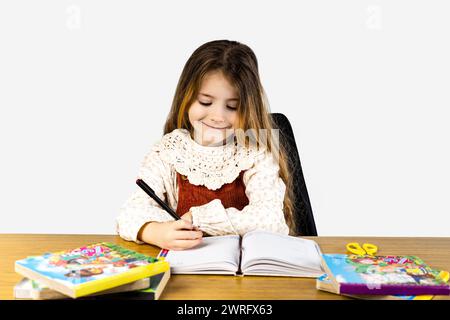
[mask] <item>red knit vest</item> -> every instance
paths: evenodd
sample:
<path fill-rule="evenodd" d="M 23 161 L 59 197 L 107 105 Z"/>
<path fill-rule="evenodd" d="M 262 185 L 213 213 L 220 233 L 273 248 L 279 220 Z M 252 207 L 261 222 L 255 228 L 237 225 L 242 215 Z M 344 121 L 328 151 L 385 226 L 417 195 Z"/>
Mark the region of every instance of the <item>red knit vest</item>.
<path fill-rule="evenodd" d="M 189 182 L 188 178 L 182 175 L 177 172 L 178 194 L 178 203 L 176 212 L 180 217 L 190 210 L 191 207 L 204 205 L 215 199 L 220 199 L 225 209 L 227 208 L 233 207 L 241 211 L 249 202 L 245 192 L 245 186 L 242 179 L 244 171 L 241 171 L 238 177 L 233 182 L 222 185 L 218 190 L 211 190 L 202 185 L 198 186 L 194 185 Z"/>

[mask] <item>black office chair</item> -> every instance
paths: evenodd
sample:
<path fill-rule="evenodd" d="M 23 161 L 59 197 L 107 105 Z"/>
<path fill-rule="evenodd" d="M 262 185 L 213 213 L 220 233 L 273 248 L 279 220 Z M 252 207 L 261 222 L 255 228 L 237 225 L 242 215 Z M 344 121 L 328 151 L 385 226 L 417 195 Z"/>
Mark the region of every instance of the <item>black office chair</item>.
<path fill-rule="evenodd" d="M 317 236 L 317 231 L 309 198 L 302 170 L 300 159 L 291 124 L 285 115 L 280 113 L 271 113 L 274 128 L 279 129 L 280 147 L 282 147 L 286 150 L 289 157 L 289 165 L 290 171 L 293 177 L 294 195 L 295 195 L 294 204 L 294 216 L 296 224 L 297 234 L 303 236 Z"/>

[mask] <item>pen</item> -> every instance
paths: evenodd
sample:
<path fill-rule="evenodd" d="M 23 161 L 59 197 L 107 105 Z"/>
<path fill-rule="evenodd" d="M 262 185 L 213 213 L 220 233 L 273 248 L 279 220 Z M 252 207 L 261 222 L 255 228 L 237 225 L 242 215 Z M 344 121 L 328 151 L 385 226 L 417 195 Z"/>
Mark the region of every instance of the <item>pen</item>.
<path fill-rule="evenodd" d="M 151 187 L 141 179 L 136 179 L 136 184 L 140 187 L 152 198 L 166 211 L 176 220 L 180 220 L 181 219 L 177 214 L 177 213 L 172 210 L 164 201 L 159 198 Z"/>

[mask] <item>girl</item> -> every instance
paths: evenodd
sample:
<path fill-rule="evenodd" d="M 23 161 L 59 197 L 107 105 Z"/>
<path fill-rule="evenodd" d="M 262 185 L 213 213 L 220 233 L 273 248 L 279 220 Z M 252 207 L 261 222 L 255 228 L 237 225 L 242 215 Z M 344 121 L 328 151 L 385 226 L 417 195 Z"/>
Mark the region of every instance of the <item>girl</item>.
<path fill-rule="evenodd" d="M 295 229 L 293 217 L 292 189 L 285 151 L 278 148 L 277 131 L 272 129 L 272 123 L 265 94 L 260 81 L 256 56 L 248 46 L 235 41 L 219 40 L 206 43 L 196 49 L 185 65 L 178 83 L 170 112 L 166 121 L 162 139 L 153 146 L 142 162 L 139 175 L 182 219 L 177 222 L 140 188 L 125 202 L 117 219 L 117 232 L 126 240 L 156 245 L 164 249 L 177 250 L 192 248 L 201 242 L 203 234 L 210 235 L 242 234 L 257 229 L 286 234 Z"/>

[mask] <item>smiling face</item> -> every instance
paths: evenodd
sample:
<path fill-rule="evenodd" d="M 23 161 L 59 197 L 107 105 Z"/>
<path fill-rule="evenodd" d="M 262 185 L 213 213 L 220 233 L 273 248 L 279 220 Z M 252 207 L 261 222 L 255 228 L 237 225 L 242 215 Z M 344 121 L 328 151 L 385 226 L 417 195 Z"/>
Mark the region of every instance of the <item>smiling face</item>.
<path fill-rule="evenodd" d="M 237 126 L 238 112 L 237 114 L 238 97 L 237 90 L 223 75 L 221 71 L 215 71 L 207 74 L 203 80 L 198 95 L 190 107 L 188 113 L 189 120 L 194 130 L 194 140 L 198 143 L 204 146 L 212 146 L 223 145 L 228 137 L 232 135 Z"/>

